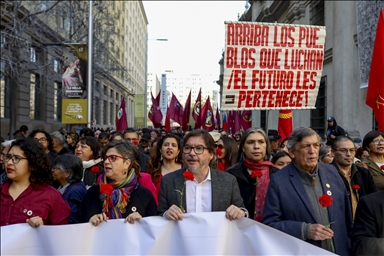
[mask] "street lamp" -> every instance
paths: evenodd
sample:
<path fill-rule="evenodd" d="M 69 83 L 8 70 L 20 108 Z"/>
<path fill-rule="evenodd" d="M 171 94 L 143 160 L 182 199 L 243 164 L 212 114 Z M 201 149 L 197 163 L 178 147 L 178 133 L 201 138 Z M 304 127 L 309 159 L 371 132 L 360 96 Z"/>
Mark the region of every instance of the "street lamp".
<path fill-rule="evenodd" d="M 148 84 L 148 41 L 151 40 L 166 42 L 169 40 L 164 38 L 149 39 L 147 33 L 146 44 L 146 51 L 145 70 L 145 75 L 144 94 L 144 112 L 145 110 L 144 117 L 144 126 L 147 127 L 147 121 L 148 117 L 147 108 L 147 96 L 148 92 L 147 91 L 148 87 L 147 82 Z"/>

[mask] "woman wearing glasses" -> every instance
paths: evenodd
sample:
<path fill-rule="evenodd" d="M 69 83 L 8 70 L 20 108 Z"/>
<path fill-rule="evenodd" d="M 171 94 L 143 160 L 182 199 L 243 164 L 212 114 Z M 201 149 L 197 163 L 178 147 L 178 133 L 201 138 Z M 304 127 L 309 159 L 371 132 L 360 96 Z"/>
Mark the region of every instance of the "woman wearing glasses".
<path fill-rule="evenodd" d="M 61 195 L 56 189 L 49 185 L 52 181 L 51 171 L 45 150 L 41 144 L 34 140 L 29 138 L 21 138 L 12 143 L 8 153 L 3 156 L 8 180 L 4 184 L 0 185 L 0 206 L 0 226 L 22 223 L 27 223 L 33 227 L 37 227 L 41 225 L 56 225 L 67 224 L 70 213 L 70 209 L 67 203 L 63 200 Z"/>
<path fill-rule="evenodd" d="M 236 141 L 232 138 L 227 136 L 221 136 L 220 138 L 215 145 L 216 149 L 216 152 L 218 160 L 218 170 L 224 171 L 233 165 L 237 162 L 238 152 L 238 145 Z"/>
<path fill-rule="evenodd" d="M 181 150 L 180 137 L 172 133 L 169 133 L 160 139 L 156 145 L 152 150 L 147 172 L 151 175 L 152 181 L 155 185 L 157 190 L 157 196 L 159 196 L 162 177 L 167 174 L 182 168 Z"/>
<path fill-rule="evenodd" d="M 376 131 L 371 131 L 366 134 L 364 138 L 362 147 L 369 151 L 369 156 L 365 158 L 364 162 L 366 163 L 375 183 L 377 190 L 384 190 L 384 136 L 382 132 Z M 356 164 L 363 167 L 361 163 Z"/>
<path fill-rule="evenodd" d="M 117 219 L 124 218 L 125 222 L 134 223 L 134 221 L 143 217 L 152 216 L 157 214 L 156 204 L 151 192 L 147 189 L 138 184 L 138 179 L 140 176 L 139 164 L 135 161 L 138 153 L 136 146 L 124 140 L 112 141 L 103 148 L 102 153 L 104 164 L 104 173 L 98 178 L 98 184 L 93 186 L 88 190 L 78 211 L 75 222 L 80 223 L 90 222 L 95 226 L 109 219 Z"/>
<path fill-rule="evenodd" d="M 53 150 L 53 140 L 50 134 L 44 130 L 40 129 L 34 129 L 28 136 L 28 137 L 34 139 L 38 142 L 44 147 L 45 151 L 45 152 L 48 156 L 48 159 L 50 162 L 52 164 L 57 155 Z"/>
<path fill-rule="evenodd" d="M 270 177 L 273 173 L 279 170 L 269 161 L 271 153 L 271 147 L 266 133 L 261 129 L 251 127 L 245 131 L 241 138 L 239 149 L 238 162 L 227 170 L 226 171 L 234 175 L 237 179 L 241 195 L 244 201 L 245 206 L 249 213 L 249 218 L 254 219 L 261 222 L 265 199 L 269 183 Z"/>

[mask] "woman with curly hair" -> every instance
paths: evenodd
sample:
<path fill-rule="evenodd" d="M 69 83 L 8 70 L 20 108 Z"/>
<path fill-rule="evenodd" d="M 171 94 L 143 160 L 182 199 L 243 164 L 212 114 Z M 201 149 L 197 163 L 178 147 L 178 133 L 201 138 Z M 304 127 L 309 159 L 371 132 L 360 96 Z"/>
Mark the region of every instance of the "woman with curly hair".
<path fill-rule="evenodd" d="M 98 184 L 91 187 L 87 192 L 78 211 L 75 221 L 77 223 L 82 223 L 89 222 L 96 226 L 109 219 L 119 219 L 124 218 L 126 222 L 133 224 L 135 220 L 145 217 L 157 215 L 157 209 L 156 204 L 151 192 L 146 188 L 140 185 L 138 180 L 140 176 L 140 168 L 136 160 L 138 153 L 137 147 L 130 143 L 124 140 L 110 141 L 103 149 L 102 153 L 105 173 L 101 174 L 98 180 Z"/>
<path fill-rule="evenodd" d="M 52 163 L 57 156 L 57 155 L 53 150 L 53 140 L 50 134 L 44 130 L 40 129 L 34 129 L 28 136 L 28 137 L 34 139 L 38 142 L 44 147 L 45 151 L 45 152 L 48 156 L 50 163 Z"/>
<path fill-rule="evenodd" d="M 41 144 L 34 140 L 29 138 L 20 138 L 12 143 L 8 153 L 3 156 L 7 176 L 7 180 L 4 184 L 0 185 L 0 206 L 0 226 L 8 225 L 27 222 L 30 226 L 35 227 L 42 225 L 56 225 L 67 224 L 70 213 L 70 209 L 67 203 L 63 199 L 60 193 L 50 185 L 52 179 L 50 167 L 45 150 Z"/>
<path fill-rule="evenodd" d="M 172 133 L 169 133 L 160 139 L 156 146 L 152 151 L 148 166 L 148 172 L 151 176 L 152 180 L 156 187 L 158 196 L 159 196 L 162 177 L 167 174 L 182 168 L 181 150 L 180 137 Z"/>
<path fill-rule="evenodd" d="M 101 164 L 102 159 L 100 158 L 100 154 L 101 146 L 98 140 L 94 137 L 85 136 L 87 137 L 81 137 L 76 145 L 75 154 L 82 160 L 83 166 L 83 172 L 82 181 L 86 184 L 87 189 L 91 186 L 96 184 L 97 179 L 99 175 L 103 173 L 103 168 Z"/>

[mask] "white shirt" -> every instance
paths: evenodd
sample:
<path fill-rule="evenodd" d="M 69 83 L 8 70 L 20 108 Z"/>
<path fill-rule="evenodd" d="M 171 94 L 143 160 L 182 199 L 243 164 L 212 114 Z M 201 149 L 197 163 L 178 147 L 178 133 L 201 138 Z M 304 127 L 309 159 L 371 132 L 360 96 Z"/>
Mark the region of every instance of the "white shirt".
<path fill-rule="evenodd" d="M 199 183 L 196 180 L 192 181 L 186 180 L 186 201 L 187 207 L 186 209 L 188 213 L 207 212 L 212 212 L 212 186 L 210 168 L 206 179 Z"/>

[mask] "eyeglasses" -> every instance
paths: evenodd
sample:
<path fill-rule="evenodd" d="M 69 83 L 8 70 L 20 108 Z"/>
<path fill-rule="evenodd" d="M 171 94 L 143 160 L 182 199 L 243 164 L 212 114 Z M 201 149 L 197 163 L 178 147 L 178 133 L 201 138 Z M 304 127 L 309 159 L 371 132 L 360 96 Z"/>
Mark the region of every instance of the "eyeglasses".
<path fill-rule="evenodd" d="M 223 149 L 224 147 L 224 145 L 220 144 L 216 144 L 214 145 L 216 149 L 217 148 Z"/>
<path fill-rule="evenodd" d="M 42 143 L 47 142 L 47 138 L 44 137 L 39 139 L 35 138 L 34 140 L 40 143 Z"/>
<path fill-rule="evenodd" d="M 355 152 L 355 149 L 347 149 L 344 148 L 340 149 L 334 151 L 338 151 L 344 154 L 347 154 L 348 151 L 350 154 L 355 154 L 356 150 Z"/>
<path fill-rule="evenodd" d="M 204 145 L 199 145 L 194 147 L 187 145 L 186 144 L 183 148 L 183 153 L 188 154 L 192 151 L 192 148 L 196 154 L 202 154 L 204 153 L 204 149 L 209 149 L 203 146 Z"/>
<path fill-rule="evenodd" d="M 27 159 L 27 158 L 16 155 L 6 154 L 3 157 L 4 161 L 7 162 L 12 159 L 12 162 L 15 164 L 19 163 L 21 159 Z"/>
<path fill-rule="evenodd" d="M 119 158 L 126 160 L 128 159 L 118 155 L 106 155 L 104 156 L 103 157 L 103 161 L 106 161 L 107 159 L 111 162 L 114 162 Z"/>
<path fill-rule="evenodd" d="M 371 142 L 377 145 L 382 144 L 384 144 L 384 139 L 376 139 Z"/>

